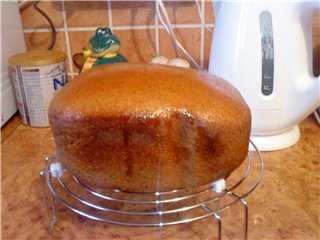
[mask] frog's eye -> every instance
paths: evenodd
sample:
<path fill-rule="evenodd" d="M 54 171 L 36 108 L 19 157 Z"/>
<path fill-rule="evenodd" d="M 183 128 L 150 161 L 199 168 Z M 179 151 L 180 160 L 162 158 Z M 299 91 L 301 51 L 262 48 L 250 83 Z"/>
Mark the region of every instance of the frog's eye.
<path fill-rule="evenodd" d="M 97 32 L 97 34 L 104 34 L 102 32 L 104 31 L 102 29 L 98 29 Z"/>

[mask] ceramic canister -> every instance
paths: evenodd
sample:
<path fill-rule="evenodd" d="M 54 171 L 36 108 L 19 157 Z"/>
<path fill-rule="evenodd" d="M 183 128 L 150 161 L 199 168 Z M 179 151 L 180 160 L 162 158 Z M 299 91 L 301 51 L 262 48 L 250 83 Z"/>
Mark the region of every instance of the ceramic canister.
<path fill-rule="evenodd" d="M 48 115 L 48 108 L 50 103 L 56 92 L 68 82 L 66 67 L 66 54 L 62 52 L 50 50 L 39 50 L 37 51 L 31 51 L 9 57 L 9 69 L 10 77 L 14 85 L 15 93 L 22 122 L 27 125 L 35 127 L 45 127 L 49 126 Z"/>

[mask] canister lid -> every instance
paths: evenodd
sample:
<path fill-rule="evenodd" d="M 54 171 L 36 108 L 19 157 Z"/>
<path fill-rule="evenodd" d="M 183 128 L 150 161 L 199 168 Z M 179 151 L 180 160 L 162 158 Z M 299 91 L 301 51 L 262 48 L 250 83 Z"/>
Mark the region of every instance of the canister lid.
<path fill-rule="evenodd" d="M 31 66 L 39 66 L 51 64 L 60 62 L 66 60 L 66 54 L 62 52 L 53 50 L 36 50 L 34 51 L 30 51 L 9 57 L 9 63 L 18 66 L 22 66 L 26 67 Z"/>

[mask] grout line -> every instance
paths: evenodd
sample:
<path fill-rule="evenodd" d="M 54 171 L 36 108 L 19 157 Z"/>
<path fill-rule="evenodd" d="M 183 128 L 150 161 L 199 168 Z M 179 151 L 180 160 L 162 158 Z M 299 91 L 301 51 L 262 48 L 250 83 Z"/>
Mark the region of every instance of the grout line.
<path fill-rule="evenodd" d="M 156 26 L 154 25 L 138 25 L 134 26 L 113 26 L 112 28 L 115 30 L 145 30 L 156 29 Z"/>
<path fill-rule="evenodd" d="M 1 144 L 3 144 L 15 131 L 20 125 L 22 125 L 21 119 L 18 124 L 17 122 L 17 125 L 13 127 L 13 128 L 6 137 L 2 138 L 2 135 L 1 138 Z M 19 114 L 17 109 L 17 112 L 6 122 L 8 123 L 5 123 L 1 130 L 1 132 L 3 128 L 6 127 L 7 124 L 10 124 L 11 120 L 16 117 L 17 117 L 18 113 Z"/>
<path fill-rule="evenodd" d="M 70 44 L 68 29 L 67 22 L 65 7 L 65 5 L 64 1 L 65 0 L 61 1 L 62 15 L 63 17 L 64 27 L 66 42 L 68 58 L 69 66 L 71 73 L 71 78 L 74 78 L 73 65 L 72 60 L 72 56 Z"/>
<path fill-rule="evenodd" d="M 158 23 L 158 25 L 146 25 L 126 26 L 115 26 L 109 27 L 115 30 L 147 30 L 160 28 L 158 29 L 164 29 L 162 25 Z M 84 31 L 94 31 L 100 26 L 95 26 L 97 27 L 67 27 L 67 31 L 71 32 Z M 174 28 L 200 28 L 203 26 L 200 24 L 176 24 L 171 26 Z M 24 29 L 23 32 L 26 33 L 48 32 L 51 32 L 51 29 L 45 28 L 39 29 Z M 65 32 L 66 28 L 56 28 L 57 33 L 58 32 Z M 212 27 L 210 28 L 214 27 L 214 24 L 206 24 L 205 26 Z"/>
<path fill-rule="evenodd" d="M 112 9 L 112 5 L 111 0 L 109 0 L 107 1 L 108 9 L 108 14 L 109 26 L 112 31 L 114 30 L 113 27 L 113 22 Z"/>
<path fill-rule="evenodd" d="M 15 131 L 20 125 L 22 125 L 21 121 L 17 126 L 15 126 L 5 138 L 1 138 L 1 144 L 3 144 Z"/>
<path fill-rule="evenodd" d="M 172 27 L 175 28 L 201 28 L 202 24 L 172 24 Z M 208 26 L 214 25 L 212 24 L 205 24 Z"/>
<path fill-rule="evenodd" d="M 159 29 L 159 20 L 157 14 L 158 11 L 157 10 L 159 7 L 158 3 L 156 0 L 155 6 L 156 10 L 155 8 L 155 29 L 156 45 L 156 56 L 160 56 L 160 44 Z"/>
<path fill-rule="evenodd" d="M 68 27 L 68 31 L 71 32 L 86 31 L 97 31 L 95 30 L 101 26 L 96 26 L 98 27 Z"/>
<path fill-rule="evenodd" d="M 48 28 L 43 28 L 31 29 L 27 28 L 29 29 L 23 29 L 23 33 L 30 33 L 45 32 L 50 32 L 53 30 Z M 63 28 L 55 28 L 56 32 L 63 32 L 66 30 Z"/>
<path fill-rule="evenodd" d="M 203 23 L 201 23 L 201 34 L 200 51 L 200 68 L 203 69 L 204 65 L 204 36 L 205 32 L 204 34 L 205 27 Z M 201 10 L 203 18 L 205 19 L 205 1 L 203 0 L 201 2 L 201 8 L 202 8 Z"/>

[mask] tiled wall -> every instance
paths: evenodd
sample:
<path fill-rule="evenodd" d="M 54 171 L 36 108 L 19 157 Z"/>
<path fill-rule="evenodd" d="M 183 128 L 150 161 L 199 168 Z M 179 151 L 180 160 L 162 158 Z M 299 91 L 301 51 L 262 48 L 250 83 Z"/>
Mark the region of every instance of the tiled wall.
<path fill-rule="evenodd" d="M 80 52 L 94 33 L 97 27 L 106 26 L 110 26 L 120 40 L 122 45 L 120 52 L 131 62 L 137 63 L 148 62 L 154 57 L 158 55 L 163 55 L 169 58 L 174 58 L 174 49 L 169 36 L 162 27 L 156 16 L 156 4 L 154 0 L 142 1 L 104 0 L 106 1 L 41 1 L 38 6 L 46 12 L 54 22 L 57 32 L 57 40 L 54 49 L 66 52 L 68 56 L 68 72 L 73 77 L 78 71 L 72 63 L 72 56 L 76 53 Z M 197 12 L 197 6 L 193 0 L 164 0 L 165 5 L 170 19 L 173 25 L 176 37 L 198 62 L 202 68 L 207 68 L 209 58 L 212 34 L 211 32 L 207 31 L 201 22 Z M 28 50 L 41 49 L 46 49 L 51 39 L 51 35 L 49 26 L 47 22 L 31 5 L 21 12 L 22 22 L 24 30 L 25 38 Z M 318 49 L 317 54 L 314 54 L 314 61 L 316 72 L 320 72 L 319 68 L 320 40 L 320 10 L 314 15 L 314 48 Z M 211 0 L 199 0 L 207 26 L 213 29 L 214 25 L 213 9 Z M 180 57 L 185 57 L 182 53 Z"/>
<path fill-rule="evenodd" d="M 77 73 L 77 69 L 73 65 L 71 58 L 76 53 L 81 52 L 81 49 L 85 46 L 97 27 L 106 26 L 111 27 L 116 36 L 121 40 L 121 46 L 120 53 L 126 57 L 131 62 L 137 63 L 148 62 L 154 57 L 158 55 L 163 55 L 169 58 L 174 58 L 174 49 L 169 36 L 162 27 L 156 16 L 156 5 L 155 1 L 44 1 L 40 2 L 38 6 L 46 12 L 54 22 L 57 32 L 57 39 L 54 49 L 66 52 L 68 56 L 68 72 L 72 76 Z M 212 33 L 206 30 L 201 22 L 197 11 L 197 7 L 194 1 L 164 1 L 167 10 L 177 38 L 182 44 L 192 55 L 203 68 L 207 69 L 211 43 Z M 22 21 L 27 48 L 28 50 L 41 49 L 46 49 L 50 42 L 51 38 L 50 28 L 46 21 L 31 5 L 21 12 Z M 208 27 L 213 28 L 214 22 L 212 1 L 199 1 Z M 180 57 L 185 57 L 182 53 Z"/>

